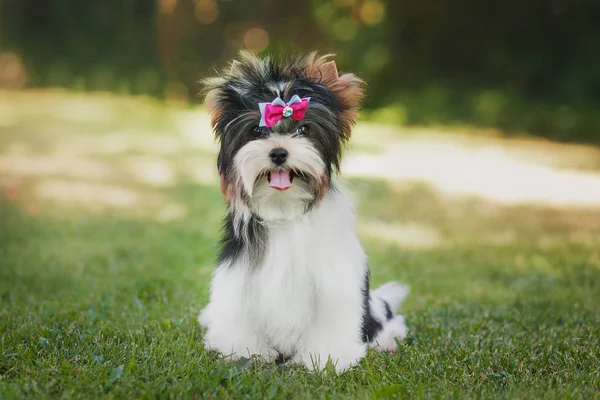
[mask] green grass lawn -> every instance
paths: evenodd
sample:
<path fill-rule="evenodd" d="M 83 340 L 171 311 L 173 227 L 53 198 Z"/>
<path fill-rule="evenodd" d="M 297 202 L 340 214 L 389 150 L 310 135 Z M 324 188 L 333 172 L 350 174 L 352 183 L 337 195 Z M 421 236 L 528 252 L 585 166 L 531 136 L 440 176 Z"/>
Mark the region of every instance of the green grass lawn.
<path fill-rule="evenodd" d="M 372 398 L 600 398 L 600 209 L 502 203 L 474 196 L 445 194 L 429 182 L 348 177 L 347 181 L 356 198 L 361 236 L 370 258 L 374 286 L 394 278 L 412 286 L 403 310 L 411 331 L 395 355 L 371 353 L 354 369 L 339 376 L 329 373 L 310 373 L 297 366 L 276 366 L 249 359 L 229 365 L 203 348 L 196 316 L 207 300 L 207 289 L 217 248 L 219 225 L 224 209 L 215 178 L 214 147 L 203 113 L 174 106 L 166 108 L 150 100 L 36 92 L 0 94 L 0 387 L 0 398 L 316 398 L 339 399 Z M 377 138 L 400 143 L 407 138 L 404 132 L 361 125 L 353 152 L 378 153 Z M 551 149 L 558 154 L 571 154 L 573 163 L 590 173 L 598 173 L 595 159 L 586 166 L 582 154 L 596 153 L 596 148 L 576 149 L 566 146 Z M 488 144 L 540 153 L 552 145 L 494 138 Z"/>

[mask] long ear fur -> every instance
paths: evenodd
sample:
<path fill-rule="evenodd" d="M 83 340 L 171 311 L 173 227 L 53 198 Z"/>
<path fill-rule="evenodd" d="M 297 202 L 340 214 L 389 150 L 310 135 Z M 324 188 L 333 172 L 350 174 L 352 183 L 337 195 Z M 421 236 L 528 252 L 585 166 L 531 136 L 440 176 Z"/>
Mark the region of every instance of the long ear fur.
<path fill-rule="evenodd" d="M 206 93 L 204 101 L 204 104 L 211 120 L 211 127 L 214 127 L 217 122 L 220 118 L 223 112 L 224 105 L 222 104 L 221 99 L 223 96 L 223 88 L 227 82 L 226 78 L 216 77 L 214 78 L 210 78 L 202 81 Z"/>
<path fill-rule="evenodd" d="M 307 77 L 321 83 L 333 92 L 340 102 L 342 109 L 340 116 L 343 127 L 342 135 L 346 140 L 350 138 L 352 125 L 354 125 L 361 104 L 364 97 L 365 82 L 354 74 L 348 73 L 339 75 L 335 61 L 327 61 L 332 55 L 325 55 L 317 58 L 316 51 L 308 55 L 305 60 L 306 64 L 304 72 Z"/>
<path fill-rule="evenodd" d="M 233 60 L 228 67 L 219 73 L 217 77 L 208 78 L 200 81 L 204 88 L 205 97 L 204 104 L 210 116 L 212 128 L 221 117 L 225 106 L 221 100 L 224 96 L 223 91 L 228 82 L 232 79 L 238 78 L 243 78 L 245 74 L 253 74 L 266 75 L 268 72 L 268 66 L 271 61 L 269 57 L 261 58 L 255 53 L 247 50 L 241 50 L 238 55 L 239 60 Z"/>

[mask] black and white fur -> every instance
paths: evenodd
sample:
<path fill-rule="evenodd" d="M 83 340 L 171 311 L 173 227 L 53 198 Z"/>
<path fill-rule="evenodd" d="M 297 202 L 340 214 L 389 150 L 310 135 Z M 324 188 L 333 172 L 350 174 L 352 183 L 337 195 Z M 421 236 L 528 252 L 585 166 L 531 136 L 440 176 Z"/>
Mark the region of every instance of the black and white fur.
<path fill-rule="evenodd" d="M 211 285 L 209 303 L 198 318 L 205 330 L 204 341 L 206 347 L 233 359 L 256 355 L 268 360 L 291 360 L 312 369 L 322 369 L 330 358 L 338 371 L 343 371 L 356 364 L 366 353 L 368 346 L 393 352 L 407 333 L 404 317 L 393 314 L 409 291 L 406 286 L 390 282 L 370 292 L 367 259 L 356 233 L 354 207 L 344 188 L 334 177 L 339 168 L 342 146 L 348 138 L 362 94 L 363 82 L 352 74 L 339 75 L 333 62 L 311 55 L 276 64 L 269 58 L 261 58 L 243 51 L 240 58 L 218 77 L 207 81 L 208 92 L 206 102 L 220 146 L 218 161 L 222 190 L 227 202 L 228 213 L 225 219 L 222 247 Z M 284 118 L 270 128 L 258 127 L 260 116 L 258 102 L 271 102 L 277 95 L 287 102 L 295 94 L 312 98 L 302 121 Z M 293 186 L 284 192 L 268 186 L 270 173 L 279 170 L 289 171 Z M 284 165 L 275 165 L 269 155 L 275 148 L 283 148 L 289 153 Z"/>

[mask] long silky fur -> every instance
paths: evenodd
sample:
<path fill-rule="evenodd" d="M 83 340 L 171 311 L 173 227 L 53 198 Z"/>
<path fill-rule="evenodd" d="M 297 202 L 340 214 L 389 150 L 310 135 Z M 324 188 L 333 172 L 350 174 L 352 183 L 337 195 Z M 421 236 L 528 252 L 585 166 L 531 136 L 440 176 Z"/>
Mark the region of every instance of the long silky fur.
<path fill-rule="evenodd" d="M 374 291 L 370 290 L 367 260 L 354 227 L 355 212 L 351 199 L 334 177 L 339 171 L 343 146 L 349 139 L 364 92 L 364 82 L 352 74 L 340 74 L 329 56 L 296 56 L 277 64 L 269 57 L 260 58 L 254 53 L 243 51 L 238 58 L 216 76 L 205 80 L 205 102 L 219 146 L 217 164 L 227 208 L 218 263 L 211 285 L 211 300 L 198 319 L 206 329 L 204 340 L 205 346 L 233 359 L 255 353 L 267 360 L 290 360 L 315 369 L 322 369 L 330 357 L 338 371 L 344 371 L 357 363 L 370 347 L 393 351 L 407 332 L 403 317 L 393 313 L 408 291 L 401 285 L 387 284 Z M 309 106 L 301 121 L 284 117 L 269 128 L 257 127 L 261 117 L 258 105 L 279 97 L 286 103 L 294 95 L 310 98 Z M 274 172 L 290 180 L 285 188 L 268 180 Z M 285 161 L 270 159 L 274 149 L 287 151 Z"/>

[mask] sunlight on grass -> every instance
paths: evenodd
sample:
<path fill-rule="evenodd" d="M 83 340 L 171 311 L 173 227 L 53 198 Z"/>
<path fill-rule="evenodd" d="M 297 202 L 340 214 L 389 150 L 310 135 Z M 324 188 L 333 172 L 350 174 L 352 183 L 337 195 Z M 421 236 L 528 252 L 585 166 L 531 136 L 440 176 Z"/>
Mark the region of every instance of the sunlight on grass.
<path fill-rule="evenodd" d="M 188 213 L 187 207 L 182 205 L 173 203 L 170 203 L 165 205 L 157 212 L 156 217 L 157 221 L 167 223 L 182 219 L 186 217 Z"/>
<path fill-rule="evenodd" d="M 437 248 L 444 245 L 444 240 L 438 231 L 431 227 L 421 224 L 415 222 L 402 224 L 398 223 L 392 223 L 375 220 L 367 220 L 359 224 L 359 228 L 362 233 L 368 237 L 377 239 L 387 243 L 396 244 L 402 248 L 409 249 L 420 249 Z"/>
<path fill-rule="evenodd" d="M 446 194 L 474 196 L 504 204 L 534 204 L 560 206 L 600 207 L 600 172 L 584 171 L 571 168 L 559 168 L 521 160 L 509 150 L 494 142 L 469 147 L 452 143 L 451 139 L 439 140 L 422 139 L 417 137 L 389 143 L 386 150 L 376 154 L 351 153 L 345 160 L 343 167 L 346 176 L 385 179 L 395 182 L 410 181 L 419 181 L 427 183 Z"/>
<path fill-rule="evenodd" d="M 161 158 L 149 156 L 128 156 L 123 162 L 126 171 L 130 173 L 134 181 L 154 186 L 167 187 L 174 185 L 176 182 L 176 174 L 169 162 Z"/>
<path fill-rule="evenodd" d="M 0 103 L 0 127 L 10 127 L 16 125 L 17 121 L 15 117 L 14 118 L 14 113 L 13 109 L 8 102 L 4 103 Z M 0 100 L 2 100 L 2 96 L 0 94 Z"/>
<path fill-rule="evenodd" d="M 111 130 L 104 132 L 100 138 L 96 136 L 83 133 L 78 136 L 74 135 L 57 141 L 54 151 L 58 154 L 81 154 L 90 156 L 99 155 L 104 155 L 108 156 L 139 152 L 160 155 L 175 155 L 181 151 L 184 144 L 176 138 L 164 135 L 166 134 L 148 136 L 146 131 L 141 131 L 137 132 L 132 129 L 123 129 L 121 130 Z"/>
<path fill-rule="evenodd" d="M 22 177 L 39 178 L 46 176 L 60 176 L 96 180 L 114 178 L 114 169 L 109 165 L 102 162 L 81 157 L 75 157 L 71 154 L 67 155 L 12 155 L 0 155 L 0 174 L 10 175 Z"/>
<path fill-rule="evenodd" d="M 176 129 L 180 136 L 184 138 L 186 145 L 199 150 L 205 150 L 210 152 L 215 151 L 217 147 L 215 141 L 214 136 L 210 127 L 210 120 L 207 114 L 201 109 L 197 109 L 190 111 L 178 111 L 172 112 L 171 117 L 174 123 Z"/>
<path fill-rule="evenodd" d="M 188 159 L 184 159 L 183 163 L 184 168 L 191 180 L 197 183 L 216 186 L 219 184 L 219 180 L 218 176 L 215 172 L 216 161 L 216 157 L 208 157 L 204 158 L 198 157 L 189 157 Z"/>
<path fill-rule="evenodd" d="M 70 180 L 48 179 L 40 182 L 37 186 L 34 191 L 39 197 L 66 203 L 115 207 L 119 208 L 124 207 L 131 208 L 141 203 L 141 196 L 137 193 L 128 187 Z"/>

